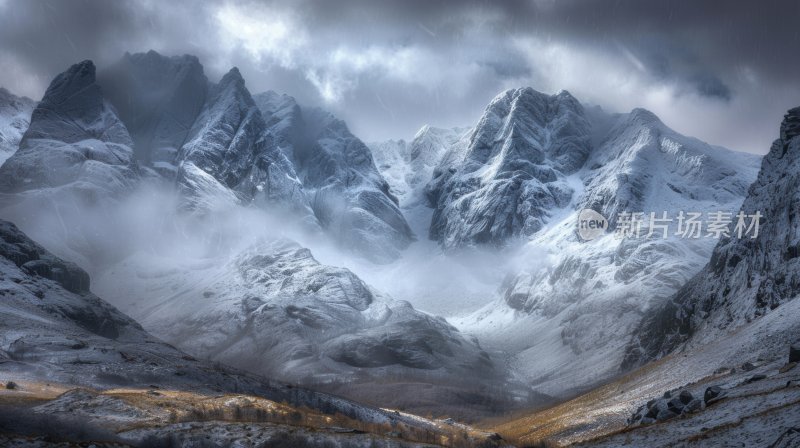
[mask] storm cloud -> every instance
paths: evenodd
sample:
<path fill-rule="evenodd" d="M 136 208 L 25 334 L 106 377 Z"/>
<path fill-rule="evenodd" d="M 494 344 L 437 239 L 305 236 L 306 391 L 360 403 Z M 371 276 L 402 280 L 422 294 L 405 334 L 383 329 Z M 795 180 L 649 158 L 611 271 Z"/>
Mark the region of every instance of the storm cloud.
<path fill-rule="evenodd" d="M 153 49 L 165 54 L 195 54 L 201 59 L 212 81 L 234 66 L 239 67 L 252 91 L 274 90 L 291 94 L 302 103 L 323 106 L 345 119 L 356 134 L 367 140 L 410 138 L 421 125 L 454 126 L 473 125 L 490 99 L 505 88 L 525 86 L 552 93 L 565 88 L 582 101 L 622 113 L 638 106 L 650 109 L 676 130 L 713 143 L 744 151 L 766 153 L 784 111 L 800 104 L 800 58 L 796 57 L 800 43 L 800 3 L 791 0 L 756 2 L 705 1 L 701 2 L 557 0 L 491 2 L 403 1 L 252 1 L 194 2 L 186 0 L 124 2 L 88 1 L 0 0 L 0 87 L 38 99 L 53 76 L 80 59 L 93 59 L 99 65 L 114 63 L 123 53 Z"/>

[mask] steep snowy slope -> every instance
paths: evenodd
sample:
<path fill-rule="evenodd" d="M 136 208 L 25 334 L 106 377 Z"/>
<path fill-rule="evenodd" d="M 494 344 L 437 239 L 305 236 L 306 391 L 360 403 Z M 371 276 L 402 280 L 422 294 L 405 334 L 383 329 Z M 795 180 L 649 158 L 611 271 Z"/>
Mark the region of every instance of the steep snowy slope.
<path fill-rule="evenodd" d="M 758 177 L 751 187 L 740 211 L 749 217 L 760 213 L 758 236 L 739 238 L 733 230 L 731 237 L 721 239 L 715 248 L 707 265 L 660 308 L 653 310 L 643 322 L 629 349 L 625 364 L 637 364 L 663 355 L 677 348 L 690 337 L 698 344 L 717 337 L 726 329 L 734 329 L 775 309 L 800 294 L 799 228 L 797 211 L 800 206 L 800 193 L 798 181 L 800 172 L 800 108 L 794 108 L 787 113 L 780 128 L 780 138 L 776 140 L 763 160 Z"/>
<path fill-rule="evenodd" d="M 494 99 L 469 137 L 466 147 L 455 148 L 443 159 L 427 189 L 428 199 L 435 209 L 429 234 L 446 248 L 480 244 L 504 246 L 509 238 L 530 236 L 543 228 L 553 209 L 560 209 L 568 204 L 574 191 L 564 177 L 581 168 L 590 150 L 590 125 L 584 116 L 582 106 L 566 91 L 549 96 L 528 88 L 505 91 Z"/>
<path fill-rule="evenodd" d="M 733 212 L 738 208 L 756 171 L 757 157 L 728 151 L 680 135 L 669 129 L 651 113 L 637 109 L 628 114 L 611 116 L 594 111 L 581 120 L 580 140 L 591 146 L 583 166 L 562 181 L 573 194 L 563 209 L 546 208 L 550 221 L 514 254 L 520 266 L 518 273 L 509 277 L 501 289 L 502 299 L 457 324 L 462 330 L 478 335 L 487 346 L 508 350 L 517 373 L 546 393 L 560 394 L 580 385 L 587 385 L 616 374 L 631 336 L 635 333 L 646 310 L 663 302 L 697 272 L 708 259 L 716 240 L 708 237 L 686 238 L 674 234 L 678 223 L 673 223 L 666 238 L 658 228 L 648 239 L 646 225 L 640 237 L 619 238 L 611 232 L 591 241 L 583 241 L 576 233 L 579 210 L 589 208 L 601 211 L 614 226 L 618 212 L 666 213 L 675 220 L 679 211 L 707 213 L 718 211 Z"/>
<path fill-rule="evenodd" d="M 0 220 L 0 294 L 3 298 L 0 315 L 0 359 L 2 363 L 2 375 L 6 378 L 46 378 L 56 382 L 78 377 L 81 384 L 107 386 L 158 381 L 158 377 L 172 379 L 178 365 L 187 364 L 182 353 L 148 335 L 137 323 L 91 293 L 88 274 L 75 265 L 57 258 L 29 239 L 11 223 Z"/>
<path fill-rule="evenodd" d="M 384 262 L 397 258 L 401 250 L 408 246 L 413 237 L 410 229 L 398 206 L 396 198 L 390 193 L 388 184 L 376 168 L 369 148 L 349 131 L 345 123 L 327 112 L 313 108 L 300 108 L 291 98 L 268 92 L 254 96 L 255 100 L 271 130 L 277 134 L 275 140 L 286 155 L 290 157 L 311 201 L 312 208 L 321 225 L 343 245 L 362 254 L 375 261 Z"/>
<path fill-rule="evenodd" d="M 25 97 L 18 97 L 12 94 L 4 88 L 0 87 L 0 165 L 17 150 L 23 135 L 29 125 L 32 112 L 35 106 L 35 102 Z"/>
<path fill-rule="evenodd" d="M 49 86 L 42 100 L 33 112 L 30 125 L 22 139 L 19 150 L 0 167 L 0 191 L 8 193 L 45 189 L 59 189 L 79 193 L 84 200 L 93 201 L 101 197 L 117 195 L 131 186 L 137 176 L 131 148 L 132 142 L 125 127 L 110 104 L 104 100 L 99 86 L 95 81 L 95 67 L 91 61 L 83 61 L 57 76 Z"/>

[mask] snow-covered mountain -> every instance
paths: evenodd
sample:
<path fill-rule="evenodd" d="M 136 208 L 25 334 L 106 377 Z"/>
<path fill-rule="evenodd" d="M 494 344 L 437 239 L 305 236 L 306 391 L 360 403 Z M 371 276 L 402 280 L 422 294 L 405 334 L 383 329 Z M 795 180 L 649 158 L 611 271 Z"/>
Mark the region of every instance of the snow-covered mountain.
<path fill-rule="evenodd" d="M 349 131 L 345 123 L 329 113 L 316 108 L 300 107 L 293 98 L 273 92 L 266 92 L 254 96 L 277 145 L 292 162 L 310 199 L 312 209 L 320 224 L 344 244 L 377 262 L 386 262 L 395 258 L 413 240 L 413 235 L 398 205 L 397 198 L 390 193 L 388 184 L 376 167 L 370 149 Z"/>
<path fill-rule="evenodd" d="M 0 165 L 17 150 L 23 135 L 29 125 L 32 112 L 35 106 L 35 102 L 27 97 L 19 97 L 14 95 L 4 88 L 0 87 Z"/>
<path fill-rule="evenodd" d="M 442 319 L 419 312 L 406 303 L 392 300 L 371 288 L 349 270 L 319 264 L 308 250 L 289 240 L 274 240 L 260 243 L 226 257 L 191 260 L 184 265 L 151 253 L 143 253 L 116 266 L 98 279 L 96 290 L 109 294 L 114 291 L 125 300 L 115 303 L 130 313 L 153 333 L 195 355 L 276 377 L 319 381 L 335 373 L 337 379 L 344 379 L 361 370 L 362 374 L 379 376 L 384 372 L 400 373 L 406 370 L 420 370 L 444 376 L 473 369 L 487 377 L 495 374 L 487 354 Z"/>
<path fill-rule="evenodd" d="M 202 422 L 221 446 L 258 432 L 264 440 L 284 441 L 287 432 L 296 433 L 298 444 L 306 439 L 325 444 L 346 443 L 350 446 L 398 446 L 398 439 L 413 441 L 428 437 L 448 437 L 471 428 L 442 426 L 440 422 L 362 405 L 345 399 L 270 380 L 197 359 L 151 336 L 136 322 L 90 292 L 89 275 L 73 263 L 61 260 L 33 241 L 7 221 L 0 221 L 0 380 L 4 388 L 3 412 L 0 421 L 0 443 L 18 446 L 52 446 L 43 435 L 58 433 L 58 441 L 80 436 L 85 440 L 118 438 L 124 445 L 151 446 L 161 440 L 205 439 L 206 434 L 188 434 Z M 21 401 L 36 400 L 36 406 L 18 406 Z M 304 433 L 314 421 L 317 427 L 312 434 Z M 333 417 L 342 427 L 330 430 Z M 476 433 L 473 437 L 488 439 L 489 433 Z M 389 439 L 385 434 L 389 428 L 398 431 Z M 350 437 L 357 429 L 364 441 Z M 290 419 L 280 417 L 291 412 L 298 417 Z M 225 423 L 238 420 L 235 430 Z M 204 403 L 211 404 L 206 410 L 216 412 L 204 414 Z"/>
<path fill-rule="evenodd" d="M 478 244 L 502 246 L 512 237 L 528 237 L 542 229 L 552 210 L 565 208 L 574 192 L 565 177 L 582 167 L 590 149 L 590 125 L 582 113 L 582 106 L 566 91 L 550 97 L 529 88 L 507 90 L 493 100 L 464 145 L 451 149 L 434 172 L 434 177 L 427 189 L 429 200 L 435 209 L 429 235 L 447 248 Z"/>
<path fill-rule="evenodd" d="M 445 247 L 482 242 L 510 245 L 517 237 L 526 237 L 508 256 L 515 258 L 518 268 L 501 286 L 501 298 L 471 316 L 456 321 L 459 329 L 478 336 L 486 346 L 508 351 L 516 373 L 546 393 L 561 394 L 576 386 L 592 384 L 617 373 L 629 340 L 636 331 L 645 311 L 663 302 L 697 272 L 708 259 L 716 240 L 709 238 L 682 238 L 671 233 L 664 239 L 659 232 L 652 237 L 624 238 L 608 233 L 591 241 L 583 241 L 576 233 L 579 211 L 587 207 L 603 213 L 614 227 L 618 212 L 666 213 L 675 219 L 679 211 L 733 211 L 738 208 L 755 173 L 758 157 L 714 147 L 672 131 L 649 112 L 639 109 L 627 114 L 607 114 L 595 108 L 585 108 L 566 92 L 551 97 L 524 88 L 499 95 L 488 108 L 465 148 L 454 147 L 443 160 L 429 189 L 438 208 L 431 229 Z"/>
<path fill-rule="evenodd" d="M 296 174 L 293 165 L 275 143 L 271 135 L 265 131 L 266 125 L 238 70 L 234 68 L 221 79 L 209 92 L 206 103 L 197 118 L 178 154 L 179 163 L 177 181 L 188 201 L 195 205 L 233 193 L 235 198 L 245 203 L 254 203 L 266 209 L 280 208 L 299 217 L 311 226 L 316 225 L 316 221 L 301 183 Z"/>
<path fill-rule="evenodd" d="M 132 149 L 133 142 L 125 126 L 118 117 L 115 110 L 104 98 L 95 78 L 95 65 L 90 61 L 84 61 L 73 66 L 55 78 L 32 113 L 31 122 L 20 143 L 19 149 L 0 168 L 0 191 L 8 193 L 64 190 L 76 194 L 84 200 L 91 202 L 107 196 L 115 196 L 131 188 L 138 177 Z"/>
<path fill-rule="evenodd" d="M 777 309 L 800 294 L 800 259 L 800 238 L 797 211 L 800 207 L 800 137 L 800 108 L 794 108 L 787 113 L 780 127 L 780 135 L 764 158 L 758 175 L 739 211 L 749 217 L 760 215 L 757 236 L 750 232 L 742 238 L 732 229 L 730 237 L 723 237 L 715 247 L 707 265 L 662 306 L 653 310 L 642 323 L 630 345 L 626 363 L 634 365 L 662 356 L 678 348 L 690 337 L 693 344 L 701 344 L 720 336 Z"/>
<path fill-rule="evenodd" d="M 168 179 L 175 177 L 191 208 L 221 202 L 239 202 L 265 208 L 290 210 L 310 227 L 320 226 L 347 248 L 375 260 L 390 261 L 411 241 L 412 235 L 386 182 L 375 167 L 369 149 L 347 129 L 345 124 L 328 113 L 314 108 L 302 108 L 290 97 L 269 92 L 251 97 L 238 70 L 233 69 L 217 84 L 209 82 L 198 59 L 193 56 L 166 57 L 152 51 L 142 54 L 126 54 L 122 60 L 100 73 L 101 85 L 131 133 L 137 160 L 144 166 L 152 168 Z"/>
<path fill-rule="evenodd" d="M 433 171 L 446 151 L 467 133 L 468 129 L 462 128 L 445 129 L 426 125 L 419 130 L 411 141 L 399 140 L 393 140 L 371 143 L 370 147 L 379 170 L 390 185 L 392 193 L 398 197 L 399 205 L 404 209 L 410 209 L 426 201 L 424 194 L 424 188 L 433 176 Z"/>
<path fill-rule="evenodd" d="M 94 64 L 86 60 L 56 77 L 39 104 L 19 150 L 0 169 L 4 190 L 2 215 L 16 220 L 54 250 L 86 266 L 96 278 L 97 288 L 125 312 L 135 315 L 150 332 L 192 353 L 256 371 L 294 379 L 339 374 L 343 379 L 358 372 L 375 375 L 421 372 L 442 378 L 475 370 L 499 376 L 487 354 L 442 319 L 419 312 L 406 302 L 396 301 L 372 289 L 350 271 L 318 263 L 306 248 L 284 238 L 284 229 L 295 230 L 286 210 L 299 214 L 323 247 L 345 244 L 379 260 L 395 257 L 412 238 L 408 226 L 367 148 L 340 120 L 320 110 L 298 108 L 293 100 L 285 101 L 285 109 L 259 109 L 236 68 L 215 84 L 194 82 L 202 77 L 202 68 L 194 57 L 167 58 L 152 52 L 142 55 L 129 55 L 103 75 L 103 87 L 96 81 Z M 29 195 L 48 207 L 20 206 Z M 312 231 L 321 224 L 335 244 Z M 123 113 L 103 97 L 107 88 Z M 204 104 L 195 112 L 193 95 L 201 96 Z M 202 213 L 185 213 L 187 203 L 193 209 L 201 208 Z M 122 117 L 126 116 L 135 132 L 130 134 Z M 296 130 L 290 112 L 299 112 Z M 160 88 L 140 99 L 155 83 Z M 213 223 L 240 227 L 218 228 Z M 73 202 L 73 193 L 84 201 Z"/>

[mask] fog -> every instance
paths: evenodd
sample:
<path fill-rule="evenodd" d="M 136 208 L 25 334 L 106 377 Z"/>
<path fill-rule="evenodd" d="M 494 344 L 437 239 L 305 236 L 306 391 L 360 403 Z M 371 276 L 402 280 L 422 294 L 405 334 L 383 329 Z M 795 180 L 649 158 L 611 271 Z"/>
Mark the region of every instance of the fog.
<path fill-rule="evenodd" d="M 520 269 L 532 259 L 519 250 L 502 252 L 490 249 L 472 249 L 444 254 L 436 243 L 423 234 L 394 262 L 379 265 L 339 245 L 321 229 L 310 229 L 287 212 L 221 201 L 202 210 L 186 210 L 184 200 L 170 183 L 147 184 L 142 182 L 138 188 L 121 198 L 92 203 L 66 191 L 56 195 L 35 193 L 3 198 L 0 204 L 0 218 L 12 221 L 33 239 L 64 259 L 74 261 L 89 272 L 94 282 L 93 291 L 113 304 L 119 301 L 111 295 L 117 292 L 104 281 L 102 291 L 97 290 L 98 280 L 114 269 L 114 278 L 123 278 L 147 289 L 149 278 L 138 270 L 172 272 L 199 264 L 223 266 L 247 249 L 265 240 L 288 239 L 310 249 L 315 258 L 323 264 L 348 268 L 379 292 L 396 299 L 409 301 L 417 309 L 442 316 L 460 316 L 476 310 L 498 298 L 498 287 L 505 276 Z M 120 273 L 118 269 L 130 269 L 134 272 Z M 523 252 L 531 253 L 528 245 Z"/>

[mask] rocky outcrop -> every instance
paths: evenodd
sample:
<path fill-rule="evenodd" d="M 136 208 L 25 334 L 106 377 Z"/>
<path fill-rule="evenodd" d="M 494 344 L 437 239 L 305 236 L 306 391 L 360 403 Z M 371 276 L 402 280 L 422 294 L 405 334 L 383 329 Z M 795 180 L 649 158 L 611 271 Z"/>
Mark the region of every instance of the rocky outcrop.
<path fill-rule="evenodd" d="M 651 400 L 646 404 L 640 407 L 628 420 L 628 425 L 642 425 L 669 420 L 676 417 L 700 411 L 705 405 L 704 401 L 698 398 L 695 398 L 691 392 L 687 390 L 683 390 L 679 392 L 667 392 L 660 398 Z"/>
<path fill-rule="evenodd" d="M 0 283 L 4 286 L 0 294 L 7 310 L 16 310 L 4 312 L 6 319 L 0 319 L 0 326 L 12 325 L 13 316 L 25 311 L 35 314 L 47 315 L 51 321 L 62 321 L 104 338 L 116 339 L 129 330 L 142 332 L 141 327 L 129 318 L 89 292 L 89 277 L 87 273 L 72 263 L 59 259 L 31 240 L 8 221 L 0 221 Z M 1 346 L 12 356 L 18 351 L 39 350 L 33 342 L 23 337 Z"/>

